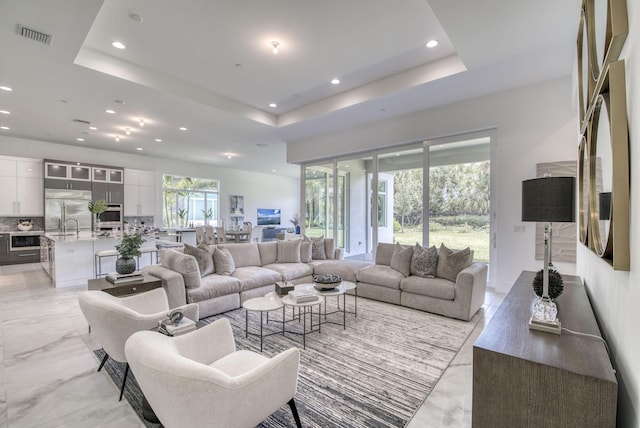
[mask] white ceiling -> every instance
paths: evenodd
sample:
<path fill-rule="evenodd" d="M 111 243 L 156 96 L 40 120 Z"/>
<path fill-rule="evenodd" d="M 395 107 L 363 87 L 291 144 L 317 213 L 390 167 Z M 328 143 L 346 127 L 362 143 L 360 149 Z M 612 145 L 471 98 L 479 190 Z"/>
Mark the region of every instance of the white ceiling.
<path fill-rule="evenodd" d="M 0 115 L 0 134 L 65 144 L 192 161 L 283 175 L 297 175 L 299 168 L 286 164 L 286 144 L 302 139 L 540 81 L 573 74 L 579 0 L 480 0 L 244 0 L 240 1 L 210 0 L 0 0 L 0 84 L 14 88 L 12 92 L 0 91 L 0 109 L 12 112 Z M 49 46 L 17 35 L 17 24 L 54 36 Z M 278 55 L 272 53 L 270 44 L 274 39 L 280 42 Z M 128 47 L 119 51 L 110 45 L 116 39 Z M 429 50 L 424 44 L 434 38 L 440 44 Z M 96 131 L 73 119 L 91 122 Z M 340 78 L 341 85 L 331 85 L 332 78 Z M 116 114 L 105 114 L 105 109 L 115 109 Z M 142 23 L 130 18 L 138 14 Z"/>

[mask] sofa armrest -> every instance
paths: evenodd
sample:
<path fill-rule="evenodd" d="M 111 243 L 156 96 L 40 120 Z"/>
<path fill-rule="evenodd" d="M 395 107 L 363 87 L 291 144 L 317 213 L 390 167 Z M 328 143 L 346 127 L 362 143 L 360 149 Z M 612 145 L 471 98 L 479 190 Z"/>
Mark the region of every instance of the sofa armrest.
<path fill-rule="evenodd" d="M 464 269 L 458 274 L 455 287 L 456 299 L 461 298 L 468 301 L 470 305 L 470 311 L 468 319 L 484 304 L 488 267 L 486 263 L 476 262 Z"/>
<path fill-rule="evenodd" d="M 160 265 L 151 265 L 143 268 L 142 271 L 153 276 L 162 279 L 162 285 L 167 295 L 169 306 L 169 308 L 174 308 L 185 305 L 187 303 L 185 286 L 183 276 L 179 273 Z"/>

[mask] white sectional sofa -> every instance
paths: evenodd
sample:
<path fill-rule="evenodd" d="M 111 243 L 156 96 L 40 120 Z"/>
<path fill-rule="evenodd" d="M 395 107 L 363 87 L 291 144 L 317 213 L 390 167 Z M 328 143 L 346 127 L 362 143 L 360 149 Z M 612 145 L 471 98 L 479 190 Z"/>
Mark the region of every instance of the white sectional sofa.
<path fill-rule="evenodd" d="M 276 282 L 285 280 L 295 284 L 312 282 L 313 275 L 330 273 L 340 275 L 345 280 L 357 283 L 358 296 L 413 308 L 468 321 L 483 304 L 486 287 L 487 265 L 483 263 L 471 263 L 472 253 L 468 265 L 448 279 L 438 276 L 431 278 L 412 274 L 410 266 L 412 255 L 412 247 L 380 243 L 377 248 L 375 264 L 366 261 L 344 260 L 342 249 L 334 249 L 333 239 L 314 242 L 321 247 L 314 248 L 311 242 L 299 240 L 202 246 L 198 249 L 186 246 L 184 252 L 174 249 L 163 249 L 160 253 L 161 265 L 145 266 L 144 271 L 162 279 L 171 308 L 193 302 L 198 304 L 201 318 L 239 308 L 244 301 L 254 297 L 263 296 L 274 289 Z"/>

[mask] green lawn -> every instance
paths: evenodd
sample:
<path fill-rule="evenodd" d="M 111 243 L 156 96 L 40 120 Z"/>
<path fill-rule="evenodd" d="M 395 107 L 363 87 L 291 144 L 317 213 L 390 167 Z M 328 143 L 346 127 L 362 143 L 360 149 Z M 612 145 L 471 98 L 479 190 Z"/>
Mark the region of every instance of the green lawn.
<path fill-rule="evenodd" d="M 462 231 L 452 228 L 439 230 L 430 231 L 429 235 L 430 239 L 430 245 L 436 245 L 438 248 L 442 242 L 449 248 L 456 249 L 461 249 L 469 247 L 474 251 L 474 261 L 489 262 L 489 232 L 481 230 L 466 230 Z M 422 229 L 405 227 L 404 232 L 394 232 L 395 241 L 403 245 L 414 245 L 422 242 Z"/>

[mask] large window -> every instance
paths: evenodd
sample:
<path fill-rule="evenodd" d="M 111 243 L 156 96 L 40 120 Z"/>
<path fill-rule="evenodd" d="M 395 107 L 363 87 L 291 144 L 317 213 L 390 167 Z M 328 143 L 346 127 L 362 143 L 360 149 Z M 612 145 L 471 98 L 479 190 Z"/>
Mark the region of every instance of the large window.
<path fill-rule="evenodd" d="M 219 182 L 215 180 L 168 175 L 163 175 L 163 227 L 190 227 L 209 224 L 215 226 L 219 226 Z"/>

